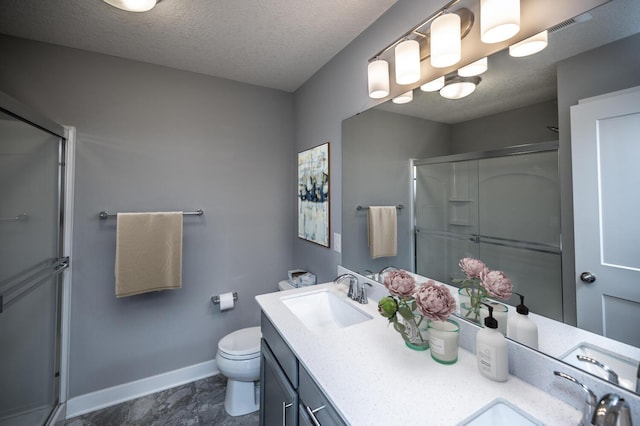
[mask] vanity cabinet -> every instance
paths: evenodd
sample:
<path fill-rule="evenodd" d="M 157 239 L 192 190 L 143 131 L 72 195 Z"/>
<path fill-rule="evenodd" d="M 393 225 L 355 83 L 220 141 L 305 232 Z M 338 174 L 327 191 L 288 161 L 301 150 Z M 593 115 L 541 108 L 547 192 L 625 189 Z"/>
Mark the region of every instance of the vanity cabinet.
<path fill-rule="evenodd" d="M 295 355 L 268 319 L 262 313 L 261 322 L 262 335 L 261 348 L 261 361 L 260 426 L 280 425 L 293 426 L 341 426 L 346 424 L 304 367 L 299 362 Z"/>
<path fill-rule="evenodd" d="M 298 395 L 296 391 L 288 380 L 269 347 L 263 338 L 261 345 L 261 389 L 260 404 L 261 408 L 260 417 L 260 425 L 277 425 L 296 426 L 298 414 Z"/>

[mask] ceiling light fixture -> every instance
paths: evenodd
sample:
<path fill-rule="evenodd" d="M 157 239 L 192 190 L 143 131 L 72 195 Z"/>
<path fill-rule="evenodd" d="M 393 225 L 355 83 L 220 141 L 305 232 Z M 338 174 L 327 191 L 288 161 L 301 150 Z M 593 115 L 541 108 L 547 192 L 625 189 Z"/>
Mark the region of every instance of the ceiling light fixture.
<path fill-rule="evenodd" d="M 481 80 L 480 77 L 475 76 L 473 77 L 461 77 L 455 75 L 446 79 L 445 86 L 440 89 L 440 95 L 445 98 L 455 100 L 463 98 L 473 93 Z"/>
<path fill-rule="evenodd" d="M 420 44 L 415 40 L 406 39 L 400 43 L 395 48 L 395 68 L 396 82 L 401 85 L 411 84 L 420 80 Z"/>
<path fill-rule="evenodd" d="M 438 17 L 432 22 L 430 31 L 431 37 L 430 47 L 431 51 L 431 66 L 438 68 L 443 68 L 451 66 L 460 61 L 461 57 L 461 21 L 460 16 L 454 13 L 447 13 Z"/>
<path fill-rule="evenodd" d="M 403 104 L 411 102 L 413 99 L 413 92 L 414 91 L 410 90 L 392 99 L 392 102 L 396 104 Z"/>
<path fill-rule="evenodd" d="M 133 12 L 146 12 L 152 9 L 154 6 L 162 0 L 102 0 L 106 3 L 112 6 L 122 10 Z"/>
<path fill-rule="evenodd" d="M 445 78 L 446 77 L 442 76 L 441 77 L 426 83 L 420 86 L 420 89 L 425 92 L 433 92 L 438 91 L 444 86 L 445 82 Z"/>
<path fill-rule="evenodd" d="M 517 34 L 520 29 L 520 0 L 481 0 L 480 13 L 480 23 L 481 41 L 488 44 L 497 43 L 507 40 Z"/>
<path fill-rule="evenodd" d="M 389 65 L 387 61 L 378 59 L 376 59 L 368 64 L 368 84 L 369 96 L 374 99 L 378 99 L 383 98 L 389 95 Z"/>
<path fill-rule="evenodd" d="M 532 55 L 541 51 L 547 47 L 548 43 L 548 31 L 546 30 L 509 47 L 509 52 L 510 56 L 515 57 L 523 57 L 527 56 Z"/>
<path fill-rule="evenodd" d="M 488 67 L 488 59 L 489 58 L 485 57 L 481 59 L 461 68 L 457 70 L 458 75 L 462 77 L 467 77 L 476 76 L 481 74 L 487 71 Z"/>

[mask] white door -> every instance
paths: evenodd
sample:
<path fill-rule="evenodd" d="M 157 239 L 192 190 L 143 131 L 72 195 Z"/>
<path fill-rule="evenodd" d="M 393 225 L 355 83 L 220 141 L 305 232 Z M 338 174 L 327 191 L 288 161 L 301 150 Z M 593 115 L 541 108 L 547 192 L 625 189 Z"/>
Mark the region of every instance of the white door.
<path fill-rule="evenodd" d="M 603 96 L 588 99 L 571 108 L 572 163 L 574 199 L 574 229 L 575 233 L 577 322 L 579 327 L 636 346 L 640 345 L 640 92 L 640 87 Z"/>

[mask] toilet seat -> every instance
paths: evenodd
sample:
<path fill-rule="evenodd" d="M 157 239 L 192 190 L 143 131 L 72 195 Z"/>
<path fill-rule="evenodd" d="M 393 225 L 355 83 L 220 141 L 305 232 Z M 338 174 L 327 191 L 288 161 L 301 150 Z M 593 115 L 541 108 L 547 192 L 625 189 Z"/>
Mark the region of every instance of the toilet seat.
<path fill-rule="evenodd" d="M 260 347 L 261 331 L 260 326 L 241 329 L 233 332 L 227 335 L 218 342 L 218 352 L 221 357 L 231 360 L 244 360 L 256 358 L 260 356 Z"/>

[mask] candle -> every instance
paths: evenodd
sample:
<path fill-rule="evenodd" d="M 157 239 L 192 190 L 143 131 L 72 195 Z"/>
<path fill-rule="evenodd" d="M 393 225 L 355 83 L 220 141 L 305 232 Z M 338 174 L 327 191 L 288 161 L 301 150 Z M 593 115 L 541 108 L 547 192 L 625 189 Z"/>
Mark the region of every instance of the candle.
<path fill-rule="evenodd" d="M 483 303 L 486 303 L 493 307 L 493 318 L 495 318 L 498 324 L 497 330 L 505 336 L 507 332 L 508 308 L 506 305 L 497 302 L 491 301 L 486 301 Z M 480 305 L 480 323 L 484 328 L 484 320 L 489 314 L 489 309 L 484 305 Z"/>
<path fill-rule="evenodd" d="M 459 327 L 458 323 L 448 318 L 447 321 L 430 321 L 429 326 L 429 339 L 431 355 L 434 360 L 443 364 L 454 364 L 457 360 L 458 354 L 459 332 Z"/>

